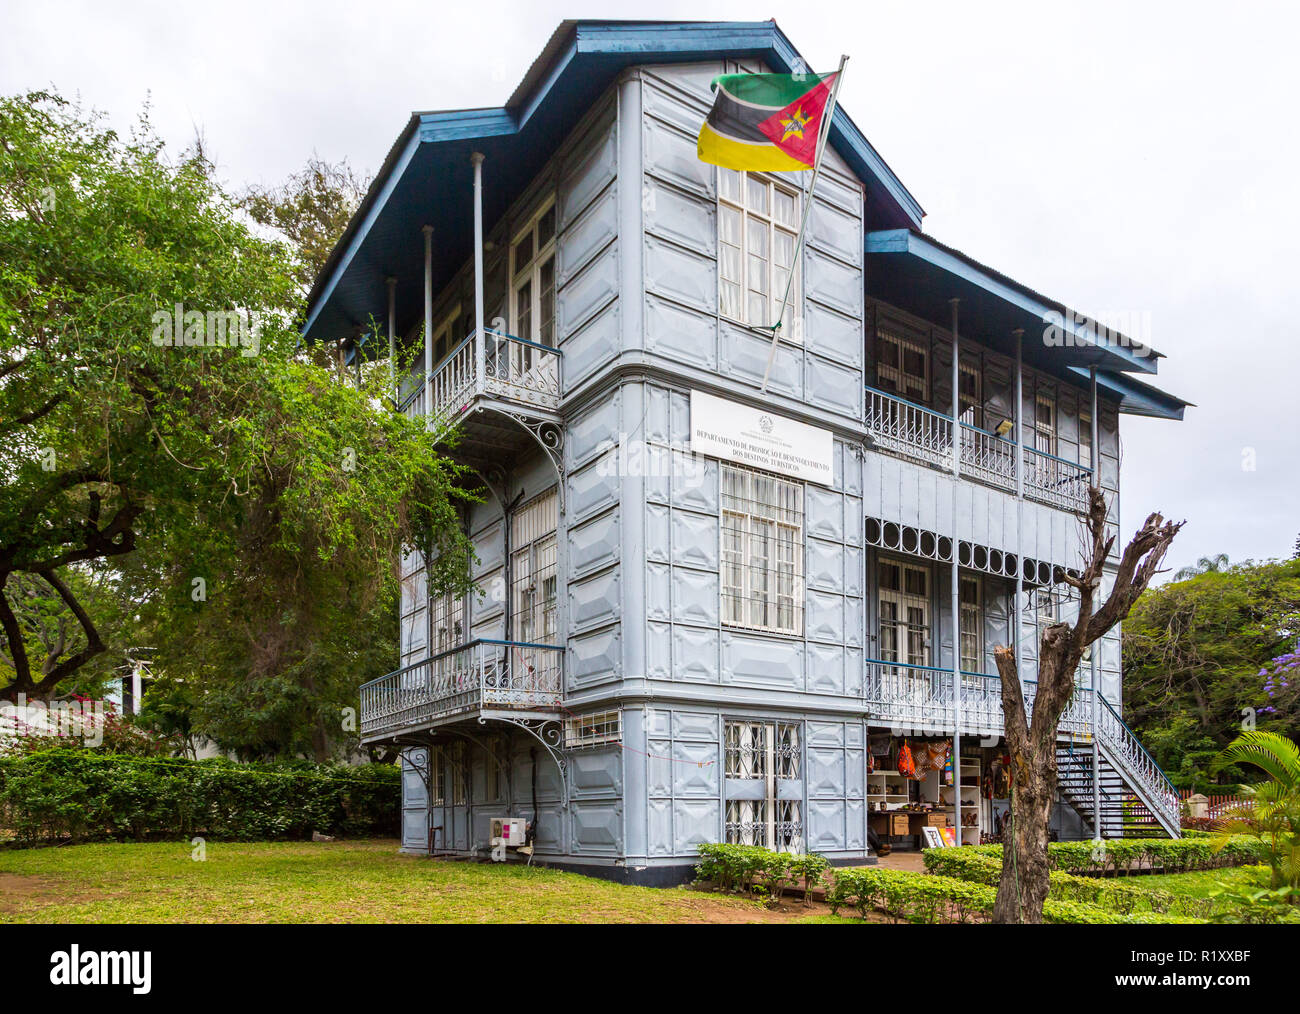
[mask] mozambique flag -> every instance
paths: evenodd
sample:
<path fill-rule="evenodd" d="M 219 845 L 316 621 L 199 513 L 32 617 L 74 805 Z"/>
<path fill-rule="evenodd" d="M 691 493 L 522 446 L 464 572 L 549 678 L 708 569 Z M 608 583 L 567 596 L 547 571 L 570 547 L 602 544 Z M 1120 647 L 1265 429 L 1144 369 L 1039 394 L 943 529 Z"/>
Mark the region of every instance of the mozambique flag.
<path fill-rule="evenodd" d="M 808 74 L 724 74 L 714 79 L 715 102 L 698 135 L 698 154 L 701 161 L 737 170 L 772 171 L 794 171 L 814 167 L 818 141 L 837 72 L 823 76 Z"/>

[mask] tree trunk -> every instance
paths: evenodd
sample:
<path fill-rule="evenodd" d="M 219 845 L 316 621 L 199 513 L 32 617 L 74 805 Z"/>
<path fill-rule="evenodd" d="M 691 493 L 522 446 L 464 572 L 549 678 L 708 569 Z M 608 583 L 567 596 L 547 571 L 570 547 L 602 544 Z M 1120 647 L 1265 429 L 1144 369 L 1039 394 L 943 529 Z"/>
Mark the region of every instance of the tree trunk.
<path fill-rule="evenodd" d="M 1015 648 L 1000 645 L 994 653 L 1001 683 L 1006 749 L 1009 755 L 1012 790 L 1009 829 L 1004 833 L 1002 870 L 992 919 L 998 923 L 1041 923 L 1050 885 L 1047 849 L 1051 811 L 1057 792 L 1056 746 L 1059 721 L 1074 692 L 1074 677 L 1085 649 L 1127 616 L 1134 602 L 1150 582 L 1181 524 L 1167 524 L 1159 514 L 1152 514 L 1125 549 L 1114 574 L 1111 592 L 1094 612 L 1094 602 L 1114 540 L 1106 531 L 1107 506 L 1100 489 L 1091 488 L 1087 530 L 1092 544 L 1081 573 L 1064 572 L 1060 579 L 1078 593 L 1079 609 L 1075 623 L 1055 623 L 1044 630 L 1039 644 L 1037 682 L 1031 719 L 1027 714 Z"/>
<path fill-rule="evenodd" d="M 1050 881 L 1047 850 L 1050 815 L 1056 792 L 1056 762 L 1054 750 L 1046 764 L 1012 765 L 1014 770 L 1008 835 L 1004 835 L 1003 865 L 993 916 L 995 923 L 1041 923 L 1043 906 L 1048 894 Z"/>

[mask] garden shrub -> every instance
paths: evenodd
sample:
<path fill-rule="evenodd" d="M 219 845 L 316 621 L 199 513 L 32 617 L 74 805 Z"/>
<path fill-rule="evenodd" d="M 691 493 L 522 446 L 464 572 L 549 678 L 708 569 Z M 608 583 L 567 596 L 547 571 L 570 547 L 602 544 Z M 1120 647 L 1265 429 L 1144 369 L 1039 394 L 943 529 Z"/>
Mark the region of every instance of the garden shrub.
<path fill-rule="evenodd" d="M 341 836 L 387 835 L 396 833 L 401 777 L 394 766 L 370 765 L 355 767 L 299 762 L 240 764 L 222 759 L 198 761 L 175 758 L 140 757 L 57 749 L 0 760 L 0 825 L 8 828 L 22 845 L 103 840 L 135 841 L 202 836 L 220 840 L 306 839 L 314 831 Z"/>
<path fill-rule="evenodd" d="M 779 901 L 787 888 L 806 884 L 806 894 L 819 885 L 829 864 L 825 858 L 815 853 L 800 855 L 781 853 L 757 846 L 715 843 L 698 845 L 701 860 L 697 866 L 697 880 L 711 882 L 723 891 L 766 895 L 773 901 Z"/>
<path fill-rule="evenodd" d="M 1258 863 L 1265 860 L 1260 841 L 1247 835 L 1237 835 L 1226 838 L 1195 835 L 1180 839 L 1139 838 L 1106 840 L 1100 843 L 1101 853 L 1097 859 L 1098 842 L 1053 842 L 1048 845 L 1048 862 L 1052 869 L 1074 874 L 1129 873 L 1149 865 L 1167 873 L 1184 872 Z M 962 852 L 991 856 L 1001 863 L 1001 844 L 964 846 Z"/>
<path fill-rule="evenodd" d="M 1143 912 L 1183 915 L 1198 918 L 1208 917 L 1212 907 L 1205 899 L 1184 897 L 1166 891 L 1144 888 L 1131 881 L 1079 876 L 1052 869 L 1049 874 L 1049 899 L 1061 902 L 1078 902 L 1099 907 L 1119 915 L 1131 915 Z M 984 854 L 969 854 L 969 849 L 932 848 L 924 850 L 923 857 L 927 871 L 934 874 L 982 884 L 996 888 L 1001 876 L 1001 859 Z"/>
<path fill-rule="evenodd" d="M 986 883 L 927 873 L 877 868 L 853 868 L 836 871 L 826 899 L 836 914 L 843 908 L 852 908 L 864 919 L 872 910 L 883 912 L 897 922 L 940 923 L 986 922 L 991 918 L 996 898 L 996 889 Z M 1181 923 L 1202 921 L 1188 915 L 1148 911 L 1125 914 L 1077 899 L 1049 897 L 1044 906 L 1044 921 L 1048 923 Z M 966 869 L 973 872 L 979 864 L 971 863 Z"/>

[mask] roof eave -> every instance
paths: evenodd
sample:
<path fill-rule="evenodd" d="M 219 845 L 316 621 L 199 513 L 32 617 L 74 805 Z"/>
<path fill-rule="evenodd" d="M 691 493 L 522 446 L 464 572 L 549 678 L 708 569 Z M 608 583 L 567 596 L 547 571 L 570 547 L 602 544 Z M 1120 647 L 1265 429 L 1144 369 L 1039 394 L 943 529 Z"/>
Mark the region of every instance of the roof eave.
<path fill-rule="evenodd" d="M 895 229 L 870 232 L 865 237 L 865 253 L 870 254 L 901 254 L 913 256 L 938 270 L 945 271 L 1038 319 L 1061 328 L 1073 348 L 1096 351 L 1096 365 L 1117 371 L 1156 374 L 1161 353 L 1119 334 L 1114 341 L 1098 342 L 1096 332 L 1088 330 L 1089 319 L 1076 314 L 1065 304 L 1042 295 L 1030 288 L 915 230 Z"/>
<path fill-rule="evenodd" d="M 650 57 L 649 62 L 685 62 L 712 54 L 762 56 L 778 70 L 790 72 L 802 58 L 775 22 L 655 22 L 565 21 L 557 28 L 504 107 L 412 113 L 357 210 L 314 282 L 307 299 L 309 311 L 303 333 L 308 335 L 380 213 L 419 144 L 472 140 L 519 132 L 526 125 L 578 55 L 585 53 Z M 858 171 L 872 174 L 906 218 L 918 227 L 925 212 L 841 107 L 832 118 L 831 144 Z M 662 60 L 680 53 L 682 60 Z"/>

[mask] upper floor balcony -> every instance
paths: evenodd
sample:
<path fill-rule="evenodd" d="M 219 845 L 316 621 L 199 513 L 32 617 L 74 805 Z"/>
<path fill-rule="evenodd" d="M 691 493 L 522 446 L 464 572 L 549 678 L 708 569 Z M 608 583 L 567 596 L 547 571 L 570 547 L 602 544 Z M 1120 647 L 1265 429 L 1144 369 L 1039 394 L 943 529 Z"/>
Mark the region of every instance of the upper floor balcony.
<path fill-rule="evenodd" d="M 559 435 L 556 427 L 560 397 L 560 351 L 547 345 L 488 329 L 472 332 L 436 363 L 430 376 L 412 375 L 399 400 L 399 409 L 415 419 L 431 415 L 434 428 L 456 426 L 460 434 L 455 456 L 483 469 L 502 462 L 536 438 L 548 452 L 558 447 Z"/>
<path fill-rule="evenodd" d="M 453 424 L 479 403 L 494 404 L 532 414 L 553 415 L 557 412 L 560 398 L 559 350 L 532 341 L 485 328 L 481 335 L 473 331 L 435 365 L 427 383 L 419 382 L 406 392 L 399 404 L 401 410 L 414 417 L 423 417 L 429 404 L 435 421 Z"/>
<path fill-rule="evenodd" d="M 952 417 L 868 386 L 866 393 L 866 425 L 877 450 L 946 470 L 951 469 L 953 461 L 954 429 Z M 1074 512 L 1087 510 L 1089 488 L 1092 482 L 1092 469 L 1025 445 L 1023 452 L 1024 496 L 1047 505 Z M 1016 465 L 1018 443 L 963 422 L 960 427 L 960 474 L 1014 494 L 1017 488 Z"/>
<path fill-rule="evenodd" d="M 374 742 L 428 730 L 460 720 L 499 718 L 527 720 L 559 721 L 563 682 L 563 650 L 562 646 L 479 639 L 453 648 L 364 684 L 360 689 L 362 743 Z"/>

